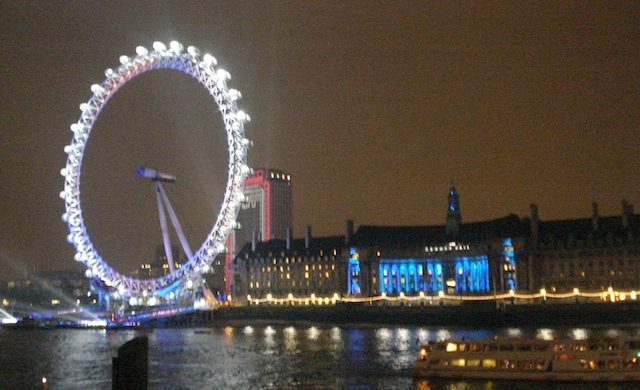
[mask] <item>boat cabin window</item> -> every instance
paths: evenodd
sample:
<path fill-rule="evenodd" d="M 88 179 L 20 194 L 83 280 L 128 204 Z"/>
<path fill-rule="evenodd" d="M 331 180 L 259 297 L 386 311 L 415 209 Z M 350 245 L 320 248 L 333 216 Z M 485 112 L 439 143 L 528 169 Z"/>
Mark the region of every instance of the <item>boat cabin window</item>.
<path fill-rule="evenodd" d="M 564 344 L 555 344 L 553 348 L 554 353 L 555 352 L 559 352 L 566 351 L 568 349 L 566 345 Z"/>
<path fill-rule="evenodd" d="M 576 355 L 574 354 L 562 353 L 563 354 L 555 355 L 554 354 L 554 359 L 561 360 L 572 360 L 576 358 Z"/>
<path fill-rule="evenodd" d="M 620 361 L 616 359 L 617 360 L 590 360 L 580 359 L 580 363 L 583 368 L 587 370 L 620 370 Z M 622 363 L 627 367 L 626 365 L 628 361 Z"/>
<path fill-rule="evenodd" d="M 580 364 L 584 369 L 589 370 L 593 370 L 596 368 L 595 363 L 596 362 L 592 360 L 580 359 Z"/>
<path fill-rule="evenodd" d="M 467 359 L 466 366 L 469 367 L 479 367 L 480 365 L 480 360 L 478 359 L 469 359 L 468 361 Z"/>
<path fill-rule="evenodd" d="M 514 345 L 512 344 L 502 344 L 504 345 L 500 345 L 500 350 L 503 351 L 513 351 L 514 349 Z"/>
<path fill-rule="evenodd" d="M 586 351 L 588 347 L 584 344 L 577 343 L 579 344 L 555 344 L 553 348 L 554 353 L 555 352 L 562 352 L 566 351 L 579 352 Z"/>
<path fill-rule="evenodd" d="M 590 360 L 588 361 L 584 360 L 580 360 L 581 365 L 586 369 L 595 370 L 595 369 L 602 370 L 620 370 L 620 361 L 616 359 L 612 360 Z M 628 361 L 625 361 L 625 365 L 626 363 Z"/>
<path fill-rule="evenodd" d="M 482 362 L 482 367 L 486 369 L 492 368 L 496 368 L 497 367 L 497 363 L 495 359 L 484 359 Z"/>
<path fill-rule="evenodd" d="M 447 352 L 451 352 L 464 351 L 469 350 L 469 346 L 467 344 L 463 343 L 458 344 L 456 343 L 447 343 L 446 346 L 439 346 L 438 350 L 446 350 Z"/>
<path fill-rule="evenodd" d="M 508 369 L 508 370 L 516 368 L 515 367 L 515 361 L 507 359 L 504 359 L 500 361 L 500 369 Z"/>
<path fill-rule="evenodd" d="M 472 344 L 474 343 L 470 344 L 468 350 L 473 351 L 497 351 L 498 349 L 498 345 L 496 344 Z"/>
<path fill-rule="evenodd" d="M 455 367 L 464 367 L 466 362 L 465 359 L 454 359 L 451 361 L 451 365 Z"/>
<path fill-rule="evenodd" d="M 533 370 L 535 366 L 533 361 L 531 360 L 518 360 L 520 361 L 516 361 L 516 368 L 519 370 Z"/>
<path fill-rule="evenodd" d="M 616 343 L 595 343 L 597 344 L 593 344 L 589 345 L 589 350 L 595 350 L 604 351 L 608 350 L 610 351 L 615 350 L 619 350 L 620 349 L 618 344 Z"/>

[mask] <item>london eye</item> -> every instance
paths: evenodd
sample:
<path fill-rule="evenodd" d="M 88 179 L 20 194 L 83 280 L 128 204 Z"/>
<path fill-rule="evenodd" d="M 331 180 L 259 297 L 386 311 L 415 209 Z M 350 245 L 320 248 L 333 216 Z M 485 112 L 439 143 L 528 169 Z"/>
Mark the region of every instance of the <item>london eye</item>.
<path fill-rule="evenodd" d="M 167 46 L 160 42 L 154 42 L 151 50 L 141 46 L 136 48 L 136 55 L 131 57 L 124 55 L 119 58 L 120 65 L 114 69 L 105 69 L 105 78 L 102 82 L 91 86 L 92 97 L 80 105 L 80 118 L 69 127 L 73 134 L 71 142 L 63 149 L 67 156 L 66 166 L 60 172 L 64 179 L 64 189 L 59 195 L 66 205 L 62 218 L 68 227 L 67 241 L 75 247 L 74 259 L 84 264 L 87 276 L 100 278 L 107 286 L 116 289 L 122 296 L 134 296 L 153 294 L 174 288 L 182 282 L 206 271 L 217 256 L 225 251 L 225 242 L 234 224 L 241 203 L 244 199 L 243 188 L 245 179 L 251 170 L 247 165 L 247 152 L 251 143 L 244 135 L 244 124 L 251 118 L 238 108 L 237 101 L 241 96 L 240 92 L 226 85 L 231 75 L 225 70 L 218 67 L 216 59 L 207 53 L 201 56 L 198 48 L 190 46 L 185 49 L 179 42 L 173 41 Z M 127 276 L 114 270 L 95 248 L 85 225 L 80 200 L 80 187 L 83 156 L 93 127 L 106 104 L 118 89 L 137 76 L 149 71 L 171 69 L 190 75 L 206 88 L 213 99 L 221 115 L 227 137 L 228 163 L 227 181 L 221 207 L 210 231 L 199 249 L 189 255 L 186 262 L 180 267 L 172 268 L 168 274 L 157 278 L 141 279 Z"/>

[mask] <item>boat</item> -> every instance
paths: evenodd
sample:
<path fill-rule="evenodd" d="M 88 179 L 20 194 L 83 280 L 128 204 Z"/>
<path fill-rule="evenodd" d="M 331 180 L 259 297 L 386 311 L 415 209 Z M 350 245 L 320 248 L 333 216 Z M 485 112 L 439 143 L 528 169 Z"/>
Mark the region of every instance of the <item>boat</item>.
<path fill-rule="evenodd" d="M 613 382 L 640 381 L 640 340 L 623 338 L 590 340 L 546 340 L 510 338 L 496 339 L 469 340 L 447 340 L 421 346 L 415 363 L 412 368 L 413 376 L 417 378 L 443 378 L 509 380 L 572 381 L 599 382 Z"/>

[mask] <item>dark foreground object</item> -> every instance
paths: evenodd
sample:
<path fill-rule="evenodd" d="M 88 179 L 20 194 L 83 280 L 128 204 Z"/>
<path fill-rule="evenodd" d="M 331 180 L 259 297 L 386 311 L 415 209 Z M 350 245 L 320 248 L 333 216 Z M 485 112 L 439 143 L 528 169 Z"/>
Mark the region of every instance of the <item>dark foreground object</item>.
<path fill-rule="evenodd" d="M 118 356 L 113 358 L 112 377 L 112 390 L 146 390 L 148 383 L 148 339 L 145 335 L 141 337 L 137 337 L 121 346 L 118 350 Z"/>

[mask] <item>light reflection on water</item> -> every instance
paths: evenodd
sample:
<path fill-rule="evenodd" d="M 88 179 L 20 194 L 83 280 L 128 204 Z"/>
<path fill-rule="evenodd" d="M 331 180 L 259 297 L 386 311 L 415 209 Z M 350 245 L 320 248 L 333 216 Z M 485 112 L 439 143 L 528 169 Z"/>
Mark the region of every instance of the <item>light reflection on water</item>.
<path fill-rule="evenodd" d="M 35 389 L 43 376 L 47 377 L 50 389 L 111 389 L 111 361 L 120 346 L 135 336 L 146 334 L 149 338 L 149 389 L 287 389 L 302 388 L 325 389 L 389 389 L 462 390 L 575 389 L 618 390 L 637 389 L 636 385 L 596 384 L 571 384 L 479 381 L 413 380 L 409 371 L 420 344 L 450 338 L 474 339 L 492 337 L 584 338 L 617 335 L 640 335 L 640 327 L 541 329 L 507 328 L 494 330 L 478 329 L 449 329 L 406 327 L 362 326 L 340 327 L 324 325 L 283 325 L 255 323 L 251 325 L 224 326 L 205 328 L 158 329 L 144 333 L 133 331 L 110 331 L 61 329 L 45 331 L 0 329 L 0 389 Z"/>
<path fill-rule="evenodd" d="M 531 389 L 540 390 L 629 390 L 638 389 L 638 384 L 632 383 L 623 383 L 619 384 L 613 383 L 578 383 L 572 382 L 566 383 L 550 382 L 504 381 L 456 381 L 452 380 L 448 381 L 442 380 L 435 381 L 421 380 L 416 380 L 413 385 L 415 389 L 420 390 L 533 390 Z"/>

